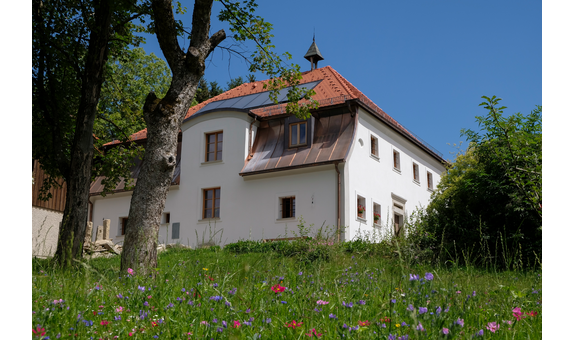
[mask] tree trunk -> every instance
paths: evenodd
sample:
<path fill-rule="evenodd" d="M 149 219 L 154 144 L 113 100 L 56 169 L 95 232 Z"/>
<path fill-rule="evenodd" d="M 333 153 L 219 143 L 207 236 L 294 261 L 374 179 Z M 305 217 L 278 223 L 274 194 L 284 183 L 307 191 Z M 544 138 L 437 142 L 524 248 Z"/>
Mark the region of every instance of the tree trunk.
<path fill-rule="evenodd" d="M 212 0 L 197 0 L 194 5 L 190 46 L 187 53 L 182 52 L 177 41 L 177 32 L 170 0 L 153 0 L 152 7 L 158 41 L 173 74 L 172 83 L 165 97 L 160 101 L 153 92 L 148 95 L 143 111 L 147 127 L 147 139 L 143 161 L 131 202 L 122 255 L 121 268 L 123 272 L 129 268 L 136 269 L 138 274 L 147 275 L 157 266 L 157 242 L 160 222 L 168 191 L 176 164 L 177 140 L 181 125 L 194 97 L 198 84 L 205 71 L 205 59 L 225 37 L 224 31 L 220 30 L 210 38 L 209 33 Z"/>
<path fill-rule="evenodd" d="M 81 258 L 88 211 L 89 190 L 91 181 L 91 172 L 93 156 L 93 127 L 103 79 L 103 69 L 108 53 L 108 42 L 112 12 L 109 2 L 105 0 L 96 8 L 95 17 L 95 26 L 91 33 L 81 92 L 80 104 L 76 121 L 74 140 L 71 152 L 70 170 L 66 179 L 67 189 L 66 203 L 61 226 L 59 232 L 57 248 L 54 259 L 61 267 L 67 267 L 71 265 L 73 259 Z"/>

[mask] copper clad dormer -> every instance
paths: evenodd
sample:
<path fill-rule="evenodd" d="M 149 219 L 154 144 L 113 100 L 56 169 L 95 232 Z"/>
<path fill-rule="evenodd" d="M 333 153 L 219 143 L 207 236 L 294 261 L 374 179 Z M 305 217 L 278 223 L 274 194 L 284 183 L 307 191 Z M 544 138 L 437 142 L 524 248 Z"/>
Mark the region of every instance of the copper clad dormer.
<path fill-rule="evenodd" d="M 317 69 L 317 62 L 324 59 L 321 54 L 315 42 L 315 36 L 314 36 L 312 44 L 304 57 L 305 58 L 311 62 L 311 70 Z"/>

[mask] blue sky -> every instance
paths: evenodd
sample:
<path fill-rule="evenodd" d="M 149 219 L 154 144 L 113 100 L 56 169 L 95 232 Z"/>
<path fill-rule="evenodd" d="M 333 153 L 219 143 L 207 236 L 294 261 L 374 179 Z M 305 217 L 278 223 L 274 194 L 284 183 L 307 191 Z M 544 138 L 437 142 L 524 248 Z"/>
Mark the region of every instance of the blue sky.
<path fill-rule="evenodd" d="M 256 13 L 274 25 L 276 53 L 288 51 L 294 57 L 290 62 L 300 64 L 302 72 L 310 69 L 309 62 L 303 58 L 312 41 L 315 29 L 316 42 L 325 60 L 319 62 L 319 67 L 330 65 L 390 115 L 414 133 L 440 151 L 446 159 L 453 160 L 456 148 L 447 144 L 457 144 L 465 139 L 459 135 L 462 128 L 479 129 L 474 117 L 488 112 L 479 106 L 482 95 L 502 97 L 501 104 L 508 107 L 506 114 L 519 112 L 526 114 L 542 103 L 542 6 L 540 1 L 374 1 L 351 7 L 349 1 L 305 1 L 295 0 L 289 2 L 261 1 Z M 204 74 L 208 81 L 217 81 L 223 88 L 231 78 L 248 75 L 248 67 L 242 60 L 216 48 Z M 222 28 L 231 36 L 227 25 L 218 21 L 216 16 L 223 7 L 216 1 L 213 8 L 212 33 Z M 150 36 L 142 47 L 148 52 L 163 57 L 155 36 Z M 183 2 L 189 11 L 181 19 L 186 27 L 190 27 L 193 5 Z M 242 47 L 247 51 L 252 51 L 255 45 L 247 43 Z M 228 46 L 236 43 L 229 37 L 221 45 Z M 258 80 L 267 79 L 262 74 L 256 74 Z M 185 41 L 182 37 L 179 44 L 184 45 Z"/>

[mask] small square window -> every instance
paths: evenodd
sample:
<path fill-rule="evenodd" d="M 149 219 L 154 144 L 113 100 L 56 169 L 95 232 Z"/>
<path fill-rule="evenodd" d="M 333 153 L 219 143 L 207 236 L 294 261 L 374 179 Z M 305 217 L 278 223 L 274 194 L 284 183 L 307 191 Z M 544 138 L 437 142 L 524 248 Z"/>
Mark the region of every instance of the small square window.
<path fill-rule="evenodd" d="M 296 199 L 295 195 L 290 197 L 283 197 L 279 198 L 280 211 L 279 214 L 280 218 L 284 219 L 285 218 L 290 218 L 295 217 L 295 205 Z"/>
<path fill-rule="evenodd" d="M 433 190 L 433 180 L 432 173 L 428 172 L 427 173 L 427 186 L 429 190 Z"/>
<path fill-rule="evenodd" d="M 371 138 L 371 154 L 376 157 L 378 157 L 378 141 L 377 137 L 376 137 L 372 135 Z"/>
<path fill-rule="evenodd" d="M 307 122 L 300 122 L 294 123 L 289 125 L 289 147 L 293 147 L 307 145 Z"/>
<path fill-rule="evenodd" d="M 419 183 L 419 168 L 418 164 L 414 163 L 413 164 L 413 180 L 418 183 Z"/>
<path fill-rule="evenodd" d="M 162 224 L 169 224 L 170 222 L 170 214 L 171 213 L 167 212 L 163 214 L 162 219 Z"/>
<path fill-rule="evenodd" d="M 211 133 L 206 134 L 206 143 L 205 162 L 209 162 L 223 159 L 222 158 L 223 142 L 223 131 Z"/>
<path fill-rule="evenodd" d="M 400 170 L 400 155 L 398 151 L 394 150 L 393 151 L 393 163 L 394 169 L 399 170 Z"/>
<path fill-rule="evenodd" d="M 216 218 L 220 218 L 220 188 L 212 188 L 208 189 L 203 189 L 203 219 Z"/>

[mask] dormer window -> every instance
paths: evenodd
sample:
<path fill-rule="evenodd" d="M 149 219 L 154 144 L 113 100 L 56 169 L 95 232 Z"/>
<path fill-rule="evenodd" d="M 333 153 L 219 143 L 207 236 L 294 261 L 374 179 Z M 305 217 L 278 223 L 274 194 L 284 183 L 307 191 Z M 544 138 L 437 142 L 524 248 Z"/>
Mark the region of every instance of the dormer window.
<path fill-rule="evenodd" d="M 294 123 L 289 125 L 289 147 L 303 146 L 307 144 L 307 122 L 302 122 Z"/>

